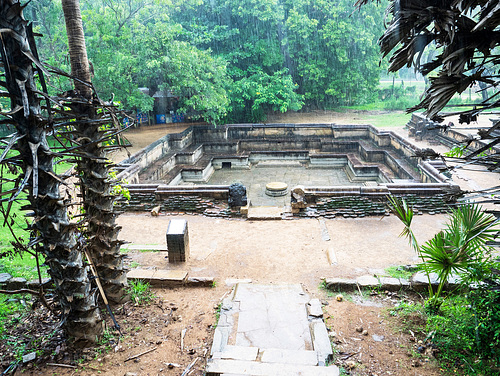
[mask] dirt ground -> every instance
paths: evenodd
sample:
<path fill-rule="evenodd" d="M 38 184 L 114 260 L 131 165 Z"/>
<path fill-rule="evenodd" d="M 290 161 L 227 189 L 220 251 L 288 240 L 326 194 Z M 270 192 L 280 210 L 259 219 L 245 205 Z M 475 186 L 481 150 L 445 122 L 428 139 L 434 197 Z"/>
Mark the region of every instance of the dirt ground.
<path fill-rule="evenodd" d="M 129 251 L 127 261 L 130 267 L 186 270 L 190 276 L 215 277 L 216 284 L 212 287 L 170 288 L 157 288 L 153 290 L 157 297 L 151 305 L 137 306 L 130 302 L 115 308 L 124 336 L 117 342 L 116 336 L 109 342 L 84 352 L 63 347 L 37 364 L 29 364 L 16 374 L 29 375 L 108 375 L 113 376 L 134 375 L 182 375 L 185 369 L 196 360 L 189 375 L 203 375 L 204 364 L 209 353 L 216 319 L 216 309 L 219 303 L 232 289 L 225 281 L 231 279 L 250 279 L 255 283 L 301 283 L 310 296 L 320 298 L 323 303 L 327 326 L 331 331 L 332 341 L 335 345 L 336 363 L 353 375 L 410 375 L 431 376 L 443 374 L 430 355 L 417 353 L 419 335 L 395 329 L 387 309 L 402 301 L 406 297 L 383 292 L 371 297 L 345 294 L 343 301 L 338 302 L 333 294 L 319 287 L 323 277 L 352 277 L 367 274 L 381 275 L 388 266 L 416 264 L 416 256 L 405 240 L 398 237 L 402 227 L 395 217 L 352 219 L 326 219 L 324 223 L 331 239 L 327 242 L 321 234 L 322 225 L 318 219 L 300 219 L 276 221 L 251 221 L 236 219 L 217 219 L 180 213 L 153 217 L 148 213 L 122 214 L 118 219 L 122 239 L 137 245 L 165 244 L 165 234 L 170 218 L 183 218 L 188 220 L 190 243 L 190 261 L 180 265 L 170 265 L 165 258 L 166 253 Z M 133 154 L 165 134 L 182 130 L 189 125 L 169 126 L 164 125 L 131 130 L 125 135 L 134 145 L 129 151 Z M 465 189 L 498 185 L 498 176 L 462 170 L 453 177 Z M 423 215 L 415 217 L 415 233 L 421 242 L 430 238 L 444 223 L 445 215 Z M 294 114 L 273 121 L 304 122 L 348 122 L 353 120 L 353 114 L 323 113 L 314 114 Z M 331 265 L 327 257 L 328 249 L 333 249 L 338 263 Z M 404 125 L 390 129 L 405 134 Z M 367 330 L 367 336 L 356 331 L 361 327 Z M 185 330 L 184 345 L 181 349 L 181 333 Z M 125 154 L 118 154 L 113 157 L 118 162 Z M 151 351 L 134 359 L 126 360 L 149 350 Z"/>

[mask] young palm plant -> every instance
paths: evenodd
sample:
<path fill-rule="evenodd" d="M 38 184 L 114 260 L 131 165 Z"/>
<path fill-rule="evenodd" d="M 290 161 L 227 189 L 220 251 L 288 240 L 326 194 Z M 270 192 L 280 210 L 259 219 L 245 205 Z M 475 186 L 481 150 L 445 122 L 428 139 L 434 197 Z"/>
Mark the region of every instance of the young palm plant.
<path fill-rule="evenodd" d="M 484 269 L 492 260 L 490 249 L 485 243 L 494 239 L 498 231 L 498 220 L 493 215 L 485 213 L 480 206 L 468 203 L 457 207 L 451 214 L 448 223 L 445 228 L 420 247 L 411 228 L 412 221 L 414 213 L 404 200 L 394 197 L 389 197 L 389 206 L 392 212 L 398 217 L 405 227 L 400 235 L 408 238 L 411 245 L 422 260 L 422 265 L 429 282 L 429 300 L 428 305 L 431 310 L 439 309 L 443 287 L 451 274 L 459 274 L 471 277 L 478 268 Z M 437 273 L 438 285 L 436 292 L 432 289 L 430 274 Z"/>

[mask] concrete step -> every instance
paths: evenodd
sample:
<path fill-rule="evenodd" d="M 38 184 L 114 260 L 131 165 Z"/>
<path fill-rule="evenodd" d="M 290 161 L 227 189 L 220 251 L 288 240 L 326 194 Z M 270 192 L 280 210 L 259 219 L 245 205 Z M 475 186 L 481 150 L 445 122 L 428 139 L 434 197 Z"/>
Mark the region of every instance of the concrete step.
<path fill-rule="evenodd" d="M 308 350 L 298 350 L 276 349 L 260 349 L 256 347 L 250 347 L 226 345 L 222 351 L 212 353 L 212 359 L 236 360 L 245 361 L 259 361 L 263 363 L 281 363 L 311 366 L 318 366 L 318 354 L 316 351 Z"/>
<path fill-rule="evenodd" d="M 285 363 L 266 363 L 250 361 L 231 360 L 219 359 L 213 359 L 207 363 L 206 372 L 206 376 L 236 375 L 253 376 L 339 376 L 339 371 L 338 367 L 334 366 L 325 367 L 315 366 L 297 365 Z"/>
<path fill-rule="evenodd" d="M 143 269 L 131 269 L 127 274 L 127 280 L 140 280 L 148 283 L 155 286 L 173 287 L 181 285 L 185 283 L 187 279 L 187 271 L 177 270 L 165 270 Z"/>
<path fill-rule="evenodd" d="M 247 217 L 247 219 L 252 220 L 282 220 L 283 207 L 265 206 L 257 206 L 255 207 L 249 207 Z"/>

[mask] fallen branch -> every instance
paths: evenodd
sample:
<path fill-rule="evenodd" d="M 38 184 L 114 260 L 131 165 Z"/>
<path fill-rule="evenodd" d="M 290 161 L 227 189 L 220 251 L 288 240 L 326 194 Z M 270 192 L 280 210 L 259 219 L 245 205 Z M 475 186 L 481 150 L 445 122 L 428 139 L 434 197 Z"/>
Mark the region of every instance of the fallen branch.
<path fill-rule="evenodd" d="M 181 375 L 181 376 L 185 376 L 189 373 L 191 369 L 199 359 L 199 357 L 198 357 L 192 361 L 184 371 Z"/>
<path fill-rule="evenodd" d="M 348 354 L 339 358 L 342 360 L 346 360 L 353 356 L 357 354 L 359 354 L 359 352 L 353 352 L 355 353 Z"/>
<path fill-rule="evenodd" d="M 158 347 L 153 347 L 155 348 L 150 349 L 139 354 L 134 356 L 132 356 L 128 358 L 123 362 L 125 362 L 135 359 L 141 356 L 156 350 L 157 348 Z"/>
<path fill-rule="evenodd" d="M 47 363 L 48 366 L 53 366 L 57 367 L 70 368 L 75 369 L 78 367 L 71 365 L 63 364 L 51 363 Z"/>
<path fill-rule="evenodd" d="M 18 290 L 0 290 L 0 294 L 7 294 L 11 295 L 16 294 L 29 294 L 37 296 L 38 296 L 41 294 L 37 291 L 36 291 L 29 289 L 20 289 Z"/>
<path fill-rule="evenodd" d="M 360 296 L 363 297 L 362 291 L 361 290 L 359 285 L 356 281 L 356 285 L 358 289 Z"/>
<path fill-rule="evenodd" d="M 181 343 L 181 353 L 184 349 L 184 338 L 186 334 L 187 330 L 188 329 L 182 329 L 181 334 L 181 339 L 180 337 Z"/>
<path fill-rule="evenodd" d="M 10 295 L 19 294 L 30 294 L 38 297 L 43 305 L 48 309 L 51 311 L 53 311 L 49 304 L 46 300 L 44 295 L 43 292 L 31 290 L 32 289 L 20 289 L 18 290 L 0 290 L 0 294 Z"/>

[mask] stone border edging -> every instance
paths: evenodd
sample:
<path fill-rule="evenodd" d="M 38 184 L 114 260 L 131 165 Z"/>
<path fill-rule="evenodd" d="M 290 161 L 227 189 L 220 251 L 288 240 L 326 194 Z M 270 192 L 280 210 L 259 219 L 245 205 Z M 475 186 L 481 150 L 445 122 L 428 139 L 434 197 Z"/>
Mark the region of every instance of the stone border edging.
<path fill-rule="evenodd" d="M 428 281 L 426 274 L 420 271 L 412 275 L 412 276 L 409 280 L 385 276 L 379 277 L 371 275 L 365 275 L 355 278 L 357 279 L 341 278 L 323 278 L 323 281 L 327 289 L 335 291 L 355 291 L 359 288 L 368 288 L 394 292 L 402 290 L 412 290 L 418 292 L 427 291 Z M 446 283 L 443 289 L 449 291 L 455 289 L 460 286 L 459 279 L 457 276 L 451 276 L 447 284 Z M 431 283 L 433 287 L 438 287 L 438 282 L 437 276 L 435 273 L 431 273 Z"/>
<path fill-rule="evenodd" d="M 38 279 L 29 280 L 29 281 L 24 278 L 20 277 L 13 277 L 8 273 L 0 273 L 0 288 L 5 290 L 12 291 L 23 289 L 30 289 L 34 290 L 40 288 L 40 284 Z M 52 282 L 51 278 L 42 278 L 42 287 L 51 286 Z"/>

